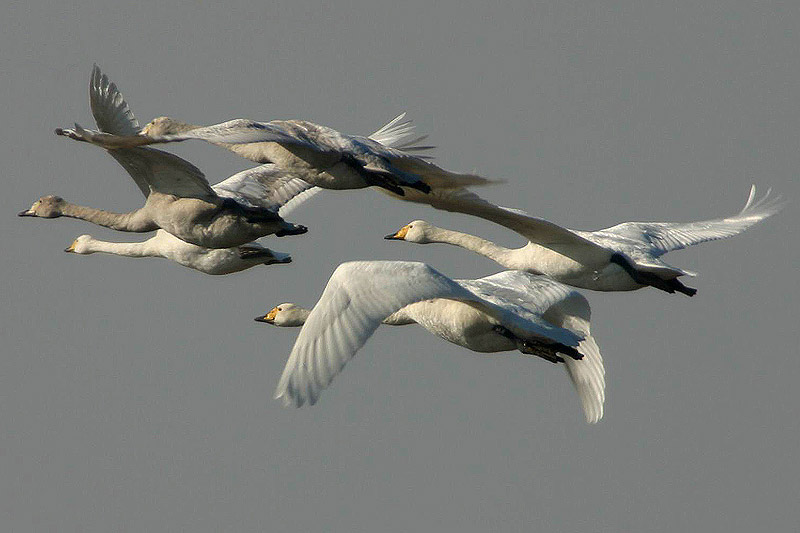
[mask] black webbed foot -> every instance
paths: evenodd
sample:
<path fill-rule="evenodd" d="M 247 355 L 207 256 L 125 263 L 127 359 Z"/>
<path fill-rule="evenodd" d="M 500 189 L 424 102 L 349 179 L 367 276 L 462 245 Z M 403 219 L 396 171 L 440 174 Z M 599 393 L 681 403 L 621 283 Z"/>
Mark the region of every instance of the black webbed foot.
<path fill-rule="evenodd" d="M 275 237 L 280 237 L 305 234 L 308 230 L 307 227 L 300 225 L 292 225 L 289 227 L 283 228 L 275 232 Z"/>
<path fill-rule="evenodd" d="M 679 292 L 688 296 L 693 296 L 697 293 L 696 289 L 688 287 L 681 282 L 676 278 L 665 280 L 652 273 L 638 270 L 634 267 L 626 257 L 619 253 L 614 253 L 610 258 L 610 262 L 619 265 L 628 273 L 635 282 L 646 286 L 650 286 L 666 292 L 672 294 Z"/>

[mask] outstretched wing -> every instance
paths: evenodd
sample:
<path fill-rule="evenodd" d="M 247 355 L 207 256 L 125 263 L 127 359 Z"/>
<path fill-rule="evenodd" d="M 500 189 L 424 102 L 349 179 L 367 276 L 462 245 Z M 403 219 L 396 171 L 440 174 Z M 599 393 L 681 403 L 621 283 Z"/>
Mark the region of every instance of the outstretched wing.
<path fill-rule="evenodd" d="M 447 298 L 473 300 L 474 296 L 455 282 L 423 263 L 409 262 L 373 261 L 343 263 L 334 272 L 297 338 L 275 392 L 275 398 L 282 400 L 285 405 L 301 406 L 306 402 L 315 403 L 320 393 L 342 369 L 374 332 L 386 317 L 411 303 L 434 298 Z"/>
<path fill-rule="evenodd" d="M 785 204 L 779 196 L 770 196 L 771 188 L 759 199 L 755 200 L 755 185 L 753 185 L 744 208 L 737 214 L 730 217 L 685 223 L 653 222 L 626 222 L 594 233 L 599 237 L 605 237 L 618 240 L 629 240 L 638 245 L 645 244 L 652 252 L 657 257 L 671 251 L 685 248 L 692 245 L 713 240 L 724 239 L 741 233 L 750 227 L 780 211 Z"/>

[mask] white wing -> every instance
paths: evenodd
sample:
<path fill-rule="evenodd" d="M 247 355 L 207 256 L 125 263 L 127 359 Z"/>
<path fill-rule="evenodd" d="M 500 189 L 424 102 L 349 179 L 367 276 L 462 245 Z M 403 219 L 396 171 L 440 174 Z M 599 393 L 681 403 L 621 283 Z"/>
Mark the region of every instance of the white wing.
<path fill-rule="evenodd" d="M 770 197 L 771 189 L 760 199 L 755 200 L 755 185 L 753 185 L 744 208 L 737 214 L 730 217 L 684 223 L 634 222 L 623 223 L 594 233 L 600 238 L 604 237 L 624 243 L 629 240 L 635 245 L 646 245 L 657 256 L 692 245 L 708 241 L 727 238 L 738 234 L 759 222 L 777 213 L 785 204 L 779 196 Z"/>
<path fill-rule="evenodd" d="M 380 261 L 344 263 L 336 269 L 297 338 L 274 395 L 288 405 L 302 406 L 305 402 L 315 403 L 320 393 L 342 369 L 380 325 L 383 319 L 405 306 L 418 301 L 435 298 L 450 298 L 471 301 L 475 299 L 474 295 L 424 263 Z"/>
<path fill-rule="evenodd" d="M 496 318 L 505 326 L 524 339 L 537 338 L 546 342 L 556 341 L 569 346 L 578 346 L 583 336 L 548 322 L 541 317 L 559 295 L 571 293 L 569 289 L 558 283 L 552 288 L 549 283 L 540 283 L 538 278 L 550 279 L 521 271 L 508 271 L 475 280 L 455 280 L 463 287 L 476 295 L 482 302 L 480 307 Z M 494 304 L 495 309 L 486 304 Z"/>
<path fill-rule="evenodd" d="M 216 143 L 242 144 L 254 142 L 276 142 L 289 145 L 300 145 L 315 149 L 319 148 L 316 144 L 304 136 L 302 131 L 286 127 L 287 121 L 259 122 L 247 119 L 235 119 L 221 123 L 197 128 L 186 132 L 177 134 L 143 137 L 151 143 L 162 143 L 175 142 L 193 139 Z M 131 142 L 137 142 L 134 138 Z"/>
<path fill-rule="evenodd" d="M 89 87 L 90 107 L 97 126 L 100 131 L 117 135 L 136 135 L 140 130 L 139 124 L 124 98 L 114 83 L 110 81 L 106 75 L 101 72 L 98 66 L 94 65 L 91 75 Z"/>
<path fill-rule="evenodd" d="M 313 188 L 311 184 L 299 178 L 294 178 L 273 164 L 264 164 L 235 174 L 211 187 L 219 196 L 231 198 L 244 205 L 256 208 L 264 208 L 276 211 L 303 192 Z"/>
<path fill-rule="evenodd" d="M 588 423 L 595 423 L 602 418 L 605 395 L 605 373 L 602 356 L 590 330 L 591 309 L 586 298 L 574 289 L 545 276 L 518 271 L 506 271 L 474 281 L 486 283 L 488 287 L 495 286 L 494 293 L 545 320 L 559 329 L 563 328 L 583 337 L 578 346 L 578 351 L 584 356 L 580 361 L 565 356 L 565 369 L 577 392 Z"/>
<path fill-rule="evenodd" d="M 602 419 L 605 396 L 605 370 L 602 356 L 590 329 L 591 310 L 586 298 L 576 291 L 570 289 L 568 295 L 553 302 L 551 307 L 545 312 L 545 318 L 550 321 L 563 327 L 579 333 L 585 337 L 578 347 L 579 352 L 584 356 L 580 361 L 565 357 L 565 368 L 578 394 L 587 422 L 594 423 Z M 556 281 L 548 280 L 556 285 Z"/>

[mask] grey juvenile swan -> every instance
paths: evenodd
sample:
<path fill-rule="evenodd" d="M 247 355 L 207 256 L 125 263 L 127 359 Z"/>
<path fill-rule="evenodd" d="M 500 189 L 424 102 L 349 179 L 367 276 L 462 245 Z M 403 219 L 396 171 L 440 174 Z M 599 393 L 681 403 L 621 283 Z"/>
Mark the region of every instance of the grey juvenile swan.
<path fill-rule="evenodd" d="M 548 278 L 518 271 L 509 271 L 474 280 L 452 280 L 424 263 L 388 261 L 361 261 L 342 264 L 335 270 L 318 302 L 311 311 L 289 303 L 280 305 L 255 320 L 281 326 L 302 326 L 274 395 L 288 406 L 313 402 L 381 324 L 402 325 L 417 323 L 436 335 L 450 342 L 477 352 L 497 352 L 515 350 L 563 364 L 578 392 L 587 421 L 593 423 L 602 418 L 605 386 L 603 362 L 599 349 L 590 332 L 590 307 L 582 295 Z"/>
<path fill-rule="evenodd" d="M 225 248 L 242 245 L 267 234 L 280 236 L 306 233 L 306 228 L 286 222 L 278 213 L 279 207 L 311 186 L 302 180 L 288 176 L 273 165 L 264 165 L 238 173 L 211 188 L 202 172 L 189 162 L 174 155 L 150 148 L 126 148 L 109 152 L 131 176 L 146 197 L 145 206 L 132 212 L 120 214 L 72 204 L 57 196 L 44 196 L 18 215 L 51 218 L 64 216 L 86 220 L 102 226 L 124 231 L 145 232 L 161 228 L 187 242 L 209 248 Z M 138 123 L 115 85 L 95 66 L 90 81 L 90 103 L 95 120 L 102 130 L 134 135 L 138 128 Z"/>
<path fill-rule="evenodd" d="M 424 136 L 390 147 L 368 137 L 348 135 L 327 127 L 301 120 L 278 120 L 267 122 L 238 119 L 210 126 L 196 126 L 165 117 L 159 117 L 150 122 L 140 131 L 122 133 L 113 135 L 85 130 L 76 124 L 74 129 L 56 131 L 56 133 L 112 149 L 197 139 L 206 141 L 230 150 L 248 159 L 261 163 L 272 163 L 313 185 L 328 189 L 355 189 L 376 186 L 402 199 L 411 189 L 425 193 L 433 191 L 488 184 L 493 182 L 477 175 L 453 173 L 426 161 L 427 157 L 411 153 L 429 150 L 432 146 L 421 146 L 417 144 Z M 386 126 L 397 127 L 402 115 Z"/>
<path fill-rule="evenodd" d="M 671 293 L 679 292 L 693 297 L 697 290 L 686 286 L 678 280 L 679 276 L 696 274 L 668 265 L 659 258 L 668 252 L 703 242 L 730 237 L 775 214 L 784 206 L 779 197 L 770 197 L 770 191 L 756 201 L 754 185 L 743 209 L 734 216 L 686 223 L 652 222 L 628 222 L 597 231 L 571 230 L 512 209 L 498 207 L 483 200 L 468 191 L 457 191 L 439 196 L 433 205 L 441 209 L 472 214 L 500 224 L 515 231 L 531 241 L 522 248 L 509 249 L 473 235 L 440 228 L 421 220 L 413 221 L 384 238 L 422 244 L 445 243 L 471 250 L 495 261 L 506 268 L 547 275 L 560 282 L 577 287 L 601 291 L 627 291 L 649 286 Z"/>

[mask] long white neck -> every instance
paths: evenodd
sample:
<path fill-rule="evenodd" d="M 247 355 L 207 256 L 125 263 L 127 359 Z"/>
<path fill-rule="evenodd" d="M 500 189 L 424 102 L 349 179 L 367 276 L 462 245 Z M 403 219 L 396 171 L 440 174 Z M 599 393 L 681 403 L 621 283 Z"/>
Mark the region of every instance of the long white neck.
<path fill-rule="evenodd" d="M 114 242 L 110 242 L 92 239 L 87 244 L 90 251 L 130 257 L 158 257 L 162 256 L 155 247 L 151 246 L 149 241 L 128 243 Z"/>
<path fill-rule="evenodd" d="M 426 235 L 430 242 L 443 243 L 452 245 L 467 249 L 479 254 L 492 260 L 507 268 L 517 268 L 514 264 L 513 257 L 517 250 L 503 247 L 482 238 L 468 234 L 442 228 L 435 228 L 428 231 Z"/>

